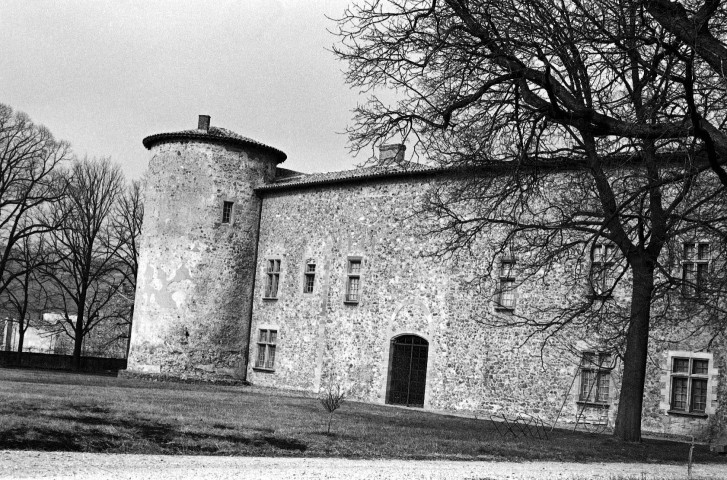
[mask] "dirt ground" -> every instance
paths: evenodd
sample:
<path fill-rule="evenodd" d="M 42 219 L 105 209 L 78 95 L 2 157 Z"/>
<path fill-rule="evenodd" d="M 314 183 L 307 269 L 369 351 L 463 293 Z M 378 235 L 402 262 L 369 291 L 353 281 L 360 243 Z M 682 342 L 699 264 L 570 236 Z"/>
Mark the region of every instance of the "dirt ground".
<path fill-rule="evenodd" d="M 57 452 L 17 451 L 0 451 L 0 478 L 25 479 L 126 479 L 130 480 L 159 479 L 184 479 L 188 478 L 221 480 L 245 478 L 258 479 L 428 479 L 516 480 L 525 479 L 589 479 L 618 480 L 687 479 L 687 468 L 683 465 L 616 463 L 594 463 L 586 464 L 547 462 L 509 462 L 386 460 L 372 460 L 309 458 L 171 456 L 151 455 L 121 455 Z M 727 470 L 723 464 L 695 465 L 693 473 L 695 479 L 727 479 Z"/>

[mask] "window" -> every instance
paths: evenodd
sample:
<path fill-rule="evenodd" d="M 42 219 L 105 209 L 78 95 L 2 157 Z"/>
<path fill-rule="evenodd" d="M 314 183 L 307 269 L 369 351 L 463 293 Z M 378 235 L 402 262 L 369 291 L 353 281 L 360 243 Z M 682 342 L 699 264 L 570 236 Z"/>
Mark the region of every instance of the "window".
<path fill-rule="evenodd" d="M 693 242 L 684 243 L 682 266 L 683 294 L 688 297 L 697 297 L 703 292 L 709 266 L 710 256 L 710 252 L 709 243 L 703 242 L 701 243 Z"/>
<path fill-rule="evenodd" d="M 580 384 L 579 401 L 591 403 L 600 403 L 604 404 L 609 403 L 610 387 L 610 372 L 613 367 L 611 354 L 602 352 L 598 353 L 592 352 L 583 352 L 580 367 Z"/>
<path fill-rule="evenodd" d="M 316 264 L 310 261 L 306 263 L 304 278 L 304 284 L 303 293 L 313 293 L 314 286 L 315 282 Z"/>
<path fill-rule="evenodd" d="M 267 269 L 266 273 L 267 277 L 264 298 L 273 299 L 277 298 L 280 273 L 280 259 L 269 259 L 267 262 Z"/>
<path fill-rule="evenodd" d="M 500 261 L 498 285 L 495 300 L 496 304 L 495 308 L 501 310 L 514 310 L 515 306 L 515 295 L 516 291 L 514 270 L 515 262 L 515 258 L 505 258 Z"/>
<path fill-rule="evenodd" d="M 257 345 L 258 345 L 258 352 L 255 364 L 256 368 L 268 369 L 270 370 L 274 369 L 275 355 L 277 336 L 277 330 L 264 329 L 260 329 Z"/>
<path fill-rule="evenodd" d="M 709 359 L 699 358 L 672 357 L 671 374 L 671 390 L 670 411 L 677 412 L 705 414 L 707 405 L 707 392 Z"/>
<path fill-rule="evenodd" d="M 361 259 L 348 259 L 346 292 L 345 297 L 345 302 L 350 303 L 359 303 L 361 284 L 360 278 L 361 268 Z"/>
<path fill-rule="evenodd" d="M 225 201 L 223 202 L 222 223 L 229 223 L 231 222 L 232 212 L 233 202 Z"/>
<path fill-rule="evenodd" d="M 613 275 L 614 257 L 616 249 L 614 245 L 610 243 L 595 243 L 592 252 L 591 275 L 590 282 L 593 295 L 597 297 L 604 297 L 609 295 L 609 291 L 613 288 L 613 284 L 614 280 Z"/>

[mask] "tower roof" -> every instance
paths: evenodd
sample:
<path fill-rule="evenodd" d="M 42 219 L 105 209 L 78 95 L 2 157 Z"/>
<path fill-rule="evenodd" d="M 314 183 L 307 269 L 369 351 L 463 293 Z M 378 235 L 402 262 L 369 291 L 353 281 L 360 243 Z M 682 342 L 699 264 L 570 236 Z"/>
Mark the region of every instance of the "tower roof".
<path fill-rule="evenodd" d="M 209 126 L 207 130 L 201 129 L 193 129 L 174 132 L 154 134 L 143 139 L 143 145 L 148 149 L 161 141 L 199 140 L 245 147 L 255 147 L 273 154 L 276 158 L 278 163 L 283 162 L 288 156 L 280 150 L 247 137 L 243 136 L 224 128 Z"/>

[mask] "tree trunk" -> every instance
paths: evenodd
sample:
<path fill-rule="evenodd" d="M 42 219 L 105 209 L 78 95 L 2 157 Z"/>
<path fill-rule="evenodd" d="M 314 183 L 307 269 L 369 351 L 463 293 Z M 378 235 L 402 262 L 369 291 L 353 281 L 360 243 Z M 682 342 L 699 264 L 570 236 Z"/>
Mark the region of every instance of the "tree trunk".
<path fill-rule="evenodd" d="M 633 269 L 633 281 L 630 318 L 630 322 L 627 334 L 627 344 L 623 360 L 624 368 L 614 435 L 624 441 L 637 442 L 641 440 L 641 425 L 643 398 L 648 348 L 651 297 L 653 292 L 654 278 L 654 265 L 643 259 L 631 262 Z"/>
<path fill-rule="evenodd" d="M 17 354 L 18 352 L 17 361 L 17 366 L 22 366 L 22 355 L 23 351 L 24 339 L 25 332 L 23 322 L 19 323 L 18 337 L 18 341 Z"/>
<path fill-rule="evenodd" d="M 134 305 L 132 302 L 129 315 L 130 315 L 129 328 L 127 343 L 126 348 L 126 353 L 125 358 L 128 360 L 130 350 L 131 340 L 131 336 L 133 324 Z"/>
<path fill-rule="evenodd" d="M 83 339 L 83 312 L 79 311 L 77 314 L 77 318 L 74 331 L 75 336 L 74 340 L 73 363 L 73 371 L 81 371 L 81 359 Z"/>

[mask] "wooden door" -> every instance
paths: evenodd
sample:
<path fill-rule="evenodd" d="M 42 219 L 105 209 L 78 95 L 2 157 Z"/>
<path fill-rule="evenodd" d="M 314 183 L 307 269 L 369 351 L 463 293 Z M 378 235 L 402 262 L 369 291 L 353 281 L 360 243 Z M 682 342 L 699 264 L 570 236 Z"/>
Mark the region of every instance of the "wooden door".
<path fill-rule="evenodd" d="M 412 335 L 396 337 L 392 342 L 392 348 L 388 398 L 386 403 L 418 407 L 423 407 L 426 382 L 426 374 L 428 351 L 428 342 L 423 338 Z"/>

